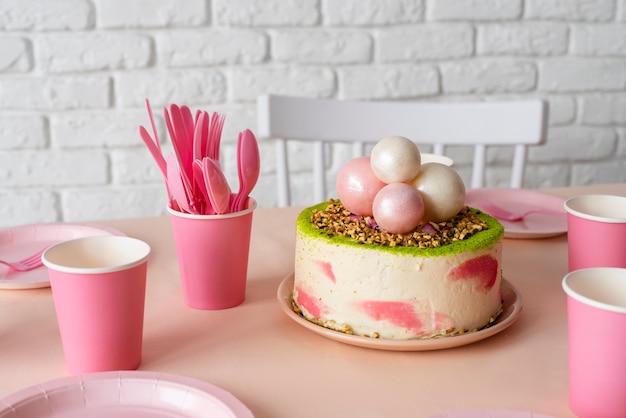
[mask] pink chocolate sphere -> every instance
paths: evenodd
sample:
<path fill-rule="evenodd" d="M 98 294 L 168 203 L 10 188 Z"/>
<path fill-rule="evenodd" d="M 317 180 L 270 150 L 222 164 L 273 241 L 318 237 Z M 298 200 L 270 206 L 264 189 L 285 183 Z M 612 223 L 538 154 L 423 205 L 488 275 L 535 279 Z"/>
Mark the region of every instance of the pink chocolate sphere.
<path fill-rule="evenodd" d="M 375 197 L 373 204 L 373 213 L 376 223 L 387 232 L 401 234 L 410 232 L 418 226 L 424 215 L 424 203 L 420 193 L 415 187 L 405 183 L 392 183 L 382 188 Z"/>
<path fill-rule="evenodd" d="M 345 208 L 356 215 L 369 216 L 373 215 L 372 208 L 375 195 L 386 185 L 373 174 L 369 157 L 359 157 L 348 161 L 342 168 L 338 174 L 336 181 L 336 187 L 338 196 Z"/>

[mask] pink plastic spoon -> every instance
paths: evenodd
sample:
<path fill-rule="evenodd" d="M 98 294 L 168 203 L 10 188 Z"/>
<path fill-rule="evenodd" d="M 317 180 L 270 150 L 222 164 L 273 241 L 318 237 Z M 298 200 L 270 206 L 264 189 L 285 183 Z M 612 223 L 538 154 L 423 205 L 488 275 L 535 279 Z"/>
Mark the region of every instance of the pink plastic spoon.
<path fill-rule="evenodd" d="M 229 213 L 229 203 L 231 191 L 226 178 L 220 168 L 217 162 L 209 157 L 205 157 L 202 161 L 202 170 L 207 194 L 212 207 L 217 214 Z"/>
<path fill-rule="evenodd" d="M 239 134 L 237 148 L 238 175 L 240 187 L 232 206 L 232 211 L 240 211 L 246 209 L 249 194 L 256 185 L 260 171 L 260 158 L 258 144 L 254 134 L 248 128 Z"/>
<path fill-rule="evenodd" d="M 193 172 L 194 180 L 204 199 L 204 204 L 202 214 L 208 215 L 215 214 L 215 211 L 212 206 L 209 195 L 207 186 L 205 181 L 204 170 L 203 166 L 202 159 L 195 159 L 193 163 Z"/>

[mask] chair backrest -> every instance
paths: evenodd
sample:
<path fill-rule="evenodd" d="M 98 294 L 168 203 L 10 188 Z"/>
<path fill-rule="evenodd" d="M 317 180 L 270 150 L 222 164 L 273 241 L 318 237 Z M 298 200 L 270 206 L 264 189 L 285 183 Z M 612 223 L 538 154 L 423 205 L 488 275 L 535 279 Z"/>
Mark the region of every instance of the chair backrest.
<path fill-rule="evenodd" d="M 539 99 L 511 101 L 477 102 L 414 102 L 350 101 L 269 95 L 262 95 L 257 98 L 258 137 L 276 139 L 278 206 L 289 206 L 290 202 L 289 170 L 286 140 L 313 141 L 313 160 L 314 196 L 316 202 L 326 200 L 324 142 L 344 142 L 353 143 L 353 157 L 362 156 L 365 143 L 374 143 L 387 136 L 396 135 L 407 137 L 418 144 L 433 145 L 433 154 L 443 154 L 445 145 L 474 145 L 471 188 L 483 187 L 486 162 L 486 147 L 490 145 L 512 145 L 514 149 L 510 186 L 516 188 L 522 187 L 526 161 L 526 149 L 528 145 L 538 145 L 546 142 L 547 103 Z"/>

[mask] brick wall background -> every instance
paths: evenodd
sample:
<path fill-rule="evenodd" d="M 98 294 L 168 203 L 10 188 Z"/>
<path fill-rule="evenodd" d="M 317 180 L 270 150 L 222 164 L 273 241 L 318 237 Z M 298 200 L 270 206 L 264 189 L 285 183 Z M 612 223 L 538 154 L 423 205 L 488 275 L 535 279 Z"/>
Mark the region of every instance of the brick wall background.
<path fill-rule="evenodd" d="M 0 0 L 0 227 L 34 222 L 81 221 L 165 214 L 165 194 L 160 174 L 136 132 L 139 125 L 149 126 L 143 99 L 149 98 L 157 115 L 167 103 L 187 104 L 193 109 L 224 112 L 227 117 L 222 149 L 223 166 L 236 187 L 234 144 L 239 130 L 256 128 L 255 97 L 266 92 L 347 99 L 442 100 L 541 97 L 550 101 L 550 121 L 548 145 L 530 150 L 526 186 L 532 188 L 626 181 L 626 0 L 92 0 Z M 264 207 L 275 205 L 272 143 L 261 143 L 262 176 L 253 194 Z M 299 197 L 307 195 L 307 175 L 295 173 Z M 468 156 L 463 150 L 451 150 L 461 169 Z M 170 148 L 162 119 L 158 119 L 163 147 Z M 488 186 L 501 185 L 497 170 L 488 174 Z M 489 159 L 506 161 L 507 155 L 494 150 Z M 338 149 L 335 161 L 331 158 L 330 177 L 337 168 Z M 294 164 L 296 172 L 308 163 Z"/>

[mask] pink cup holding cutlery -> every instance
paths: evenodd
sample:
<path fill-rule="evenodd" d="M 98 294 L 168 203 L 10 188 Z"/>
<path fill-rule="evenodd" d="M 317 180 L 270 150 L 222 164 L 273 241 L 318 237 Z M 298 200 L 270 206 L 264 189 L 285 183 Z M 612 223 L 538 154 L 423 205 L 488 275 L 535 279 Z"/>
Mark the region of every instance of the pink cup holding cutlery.
<path fill-rule="evenodd" d="M 563 288 L 567 295 L 569 371 L 569 393 L 570 407 L 580 417 L 626 417 L 626 399 L 624 392 L 626 385 L 626 358 L 623 351 L 626 346 L 626 269 L 605 267 L 576 270 L 566 275 L 562 282 Z"/>
<path fill-rule="evenodd" d="M 626 268 L 626 197 L 609 195 L 582 195 L 568 199 L 563 206 L 567 212 L 568 232 L 568 249 L 569 271 L 592 267 L 617 267 Z"/>
<path fill-rule="evenodd" d="M 147 265 L 150 248 L 148 244 L 140 240 L 124 236 L 94 236 L 65 241 L 50 248 L 42 255 L 42 260 L 48 271 L 67 368 L 72 375 L 102 371 L 137 369 L 141 361 Z"/>
<path fill-rule="evenodd" d="M 194 309 L 216 310 L 234 307 L 242 303 L 245 298 L 252 218 L 257 202 L 250 197 L 247 209 L 238 212 L 215 215 L 197 215 L 178 212 L 168 207 L 171 216 L 184 298 L 186 304 Z"/>

